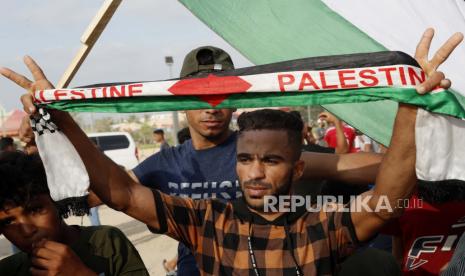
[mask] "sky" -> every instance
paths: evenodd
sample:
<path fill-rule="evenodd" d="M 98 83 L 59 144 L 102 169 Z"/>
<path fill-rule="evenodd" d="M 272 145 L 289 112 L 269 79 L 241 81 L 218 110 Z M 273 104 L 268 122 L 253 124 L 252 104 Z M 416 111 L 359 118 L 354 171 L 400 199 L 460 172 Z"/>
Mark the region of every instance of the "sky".
<path fill-rule="evenodd" d="M 71 87 L 95 83 L 126 81 L 161 80 L 169 78 L 169 70 L 164 61 L 164 56 L 173 56 L 174 62 L 172 71 L 174 77 L 178 76 L 185 55 L 191 50 L 199 46 L 210 45 L 222 48 L 230 54 L 237 68 L 253 65 L 193 15 L 179 2 L 172 0 L 124 0 L 120 6 L 69 86 Z M 0 0 L 2 8 L 0 10 L 0 65 L 31 77 L 22 60 L 25 55 L 29 55 L 35 59 L 52 83 L 57 83 L 81 46 L 80 38 L 104 1 L 100 0 L 40 0 L 16 1 Z M 0 104 L 8 111 L 21 107 L 19 97 L 24 91 L 7 79 L 0 77 Z"/>

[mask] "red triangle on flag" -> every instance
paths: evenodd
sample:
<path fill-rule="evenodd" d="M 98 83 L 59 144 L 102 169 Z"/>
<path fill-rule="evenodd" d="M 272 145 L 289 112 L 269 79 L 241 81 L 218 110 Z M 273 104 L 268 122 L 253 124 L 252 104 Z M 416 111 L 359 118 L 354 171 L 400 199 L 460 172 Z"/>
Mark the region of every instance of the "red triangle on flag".
<path fill-rule="evenodd" d="M 226 99 L 230 94 L 245 93 L 252 85 L 238 76 L 216 76 L 211 74 L 204 78 L 200 78 L 182 79 L 177 82 L 168 89 L 173 95 L 188 95 L 199 96 L 199 98 L 208 103 L 214 107 L 218 105 Z"/>

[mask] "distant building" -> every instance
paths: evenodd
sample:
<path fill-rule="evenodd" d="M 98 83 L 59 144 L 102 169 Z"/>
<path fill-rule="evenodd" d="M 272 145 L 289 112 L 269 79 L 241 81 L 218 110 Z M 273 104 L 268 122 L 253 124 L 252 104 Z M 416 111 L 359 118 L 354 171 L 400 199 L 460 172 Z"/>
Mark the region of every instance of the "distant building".
<path fill-rule="evenodd" d="M 148 124 L 152 128 L 160 128 L 165 130 L 168 132 L 172 131 L 173 125 L 172 112 L 160 112 L 156 113 L 152 113 L 148 116 L 143 116 L 145 117 L 138 118 L 136 122 L 128 122 L 116 123 L 111 126 L 112 130 L 117 131 L 127 131 L 131 132 L 140 130 L 143 124 Z M 185 116 L 180 116 L 179 121 L 180 125 L 184 125 L 185 120 Z"/>
<path fill-rule="evenodd" d="M 4 109 L 2 107 L 0 110 L 1 123 L 0 128 L 0 136 L 18 136 L 18 131 L 21 124 L 22 119 L 28 115 L 23 111 L 18 109 L 14 110 L 8 114 L 4 113 Z"/>

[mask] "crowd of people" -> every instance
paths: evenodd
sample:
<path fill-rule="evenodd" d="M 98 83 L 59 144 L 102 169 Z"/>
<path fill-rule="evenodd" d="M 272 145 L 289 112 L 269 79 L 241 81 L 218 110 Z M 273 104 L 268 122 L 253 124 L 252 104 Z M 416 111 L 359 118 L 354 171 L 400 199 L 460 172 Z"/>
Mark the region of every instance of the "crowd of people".
<path fill-rule="evenodd" d="M 188 125 L 178 136 L 180 144 L 174 148 L 166 144 L 161 130 L 154 130 L 154 140 L 162 145 L 161 150 L 146 159 L 130 172 L 125 171 L 97 149 L 67 112 L 49 110 L 54 122 L 73 144 L 85 165 L 90 178 L 90 197 L 82 213 L 88 213 L 89 208 L 103 204 L 125 213 L 146 224 L 153 233 L 165 234 L 179 241 L 178 254 L 163 264 L 170 275 L 437 275 L 461 275 L 463 268 L 465 205 L 459 194 L 465 192 L 461 185 L 453 182 L 440 185 L 417 181 L 415 174 L 415 129 L 416 107 L 400 104 L 395 122 L 390 148 L 384 148 L 328 112 L 321 113 L 315 126 L 306 125 L 298 112 L 287 112 L 275 109 L 262 109 L 242 113 L 237 120 L 238 132 L 231 129 L 232 109 L 189 110 L 185 112 Z M 137 275 L 148 275 L 147 271 L 137 251 L 120 230 L 109 226 L 82 227 L 66 224 L 63 220 L 69 213 L 69 208 L 51 201 L 44 167 L 37 153 L 12 150 L 0 154 L 0 233 L 22 251 L 0 261 L 0 275 Z M 186 55 L 180 77 L 194 77 L 234 67 L 230 55 L 218 48 L 207 46 L 195 49 Z M 266 211 L 265 197 L 290 195 L 334 196 L 343 198 L 343 202 L 327 203 L 318 211 L 310 212 L 302 205 L 291 211 Z M 0 73 L 26 89 L 48 89 L 52 86 L 36 63 L 27 56 L 25 61 L 34 78 L 34 82 L 9 69 L 2 69 Z M 421 87 L 428 91 L 439 85 L 446 88 L 451 85 L 436 69 L 444 60 L 431 60 L 423 68 L 429 77 Z M 31 144 L 34 138 L 26 119 L 20 132 L 22 140 Z M 21 99 L 27 113 L 36 113 L 31 94 L 24 94 Z M 428 54 L 431 36 L 424 36 L 417 51 Z M 449 40 L 441 49 L 448 56 L 459 42 Z M 374 211 L 356 209 L 356 201 L 362 201 Z M 393 210 L 375 208 L 382 198 Z M 340 205 L 348 207 L 346 211 L 339 209 Z M 398 202 L 409 202 L 408 207 Z"/>

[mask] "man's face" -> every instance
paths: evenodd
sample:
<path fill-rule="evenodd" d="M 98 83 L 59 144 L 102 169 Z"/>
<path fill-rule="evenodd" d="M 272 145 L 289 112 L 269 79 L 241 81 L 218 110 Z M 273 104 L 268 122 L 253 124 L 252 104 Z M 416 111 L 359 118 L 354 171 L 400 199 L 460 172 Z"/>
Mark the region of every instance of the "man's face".
<path fill-rule="evenodd" d="M 213 139 L 218 137 L 228 131 L 232 115 L 234 111 L 233 109 L 207 109 L 203 110 L 192 110 L 186 111 L 186 115 L 192 136 L 196 135 L 196 134 L 209 139 Z"/>
<path fill-rule="evenodd" d="M 288 143 L 288 136 L 286 131 L 274 130 L 254 130 L 243 132 L 239 137 L 237 144 L 237 163 L 236 168 L 237 172 L 245 199 L 249 207 L 259 211 L 263 211 L 264 201 L 264 196 L 271 195 L 285 195 L 290 193 L 291 183 L 300 178 L 303 172 L 304 165 L 303 161 L 298 160 L 294 160 L 296 155 L 292 148 Z"/>
<path fill-rule="evenodd" d="M 32 199 L 27 207 L 18 206 L 13 206 L 0 211 L 0 233 L 4 235 L 7 239 L 24 252 L 29 253 L 31 252 L 33 243 L 35 243 L 43 239 L 55 241 L 60 241 L 60 234 L 62 222 L 52 201 L 48 195 L 45 194 L 41 195 L 37 195 Z"/>
<path fill-rule="evenodd" d="M 161 134 L 155 133 L 153 135 L 153 140 L 157 143 L 159 143 L 163 141 L 163 136 Z"/>

